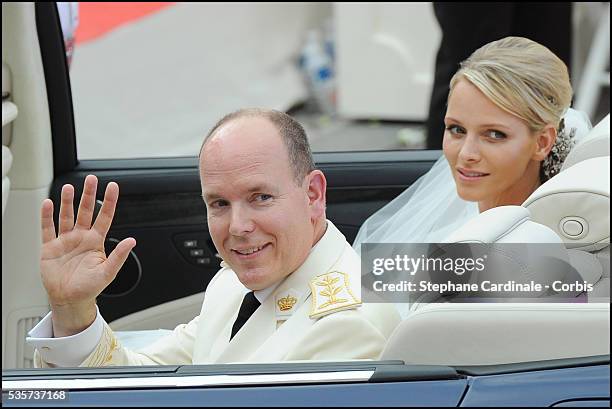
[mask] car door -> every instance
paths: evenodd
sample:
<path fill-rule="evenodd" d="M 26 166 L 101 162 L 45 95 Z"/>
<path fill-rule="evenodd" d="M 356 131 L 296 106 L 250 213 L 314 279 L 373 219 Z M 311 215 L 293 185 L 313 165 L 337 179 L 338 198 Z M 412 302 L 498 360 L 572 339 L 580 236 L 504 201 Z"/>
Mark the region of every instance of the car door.
<path fill-rule="evenodd" d="M 301 405 L 328 407 L 363 406 L 414 407 L 484 407 L 523 406 L 548 407 L 609 406 L 609 356 L 602 356 L 500 365 L 450 367 L 439 365 L 411 365 L 398 361 L 288 363 L 276 364 L 236 364 L 181 366 L 84 368 L 56 368 L 33 371 L 24 369 L 3 371 L 3 405 L 16 406 L 35 401 L 50 406 L 89 406 L 103 403 L 108 406 L 255 406 L 268 407 Z"/>
<path fill-rule="evenodd" d="M 3 371 L 3 404 L 18 405 L 35 399 L 21 391 L 37 389 L 44 384 L 51 394 L 49 400 L 40 396 L 38 400 L 47 405 L 86 406 L 102 402 L 109 406 L 129 406 L 136 405 L 169 406 L 293 406 L 297 404 L 309 406 L 438 406 L 453 407 L 458 406 L 467 388 L 468 379 L 451 368 L 443 366 L 410 366 L 398 361 L 372 361 L 368 362 L 333 362 L 265 364 L 239 364 L 147 367 L 83 368 Z"/>

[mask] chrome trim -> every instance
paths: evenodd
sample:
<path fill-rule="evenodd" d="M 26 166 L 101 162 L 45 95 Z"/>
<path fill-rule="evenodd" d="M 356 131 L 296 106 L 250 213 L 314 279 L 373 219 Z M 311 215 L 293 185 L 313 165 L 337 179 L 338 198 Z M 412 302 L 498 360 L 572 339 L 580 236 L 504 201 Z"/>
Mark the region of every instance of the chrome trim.
<path fill-rule="evenodd" d="M 280 385 L 285 384 L 361 382 L 367 382 L 375 371 L 352 371 L 305 373 L 277 374 L 238 375 L 216 375 L 157 377 L 86 379 L 46 379 L 11 381 L 2 381 L 2 391 L 17 390 L 35 390 L 39 389 L 52 390 L 108 389 L 166 388 L 171 387 L 186 387 L 201 386 L 205 387 L 224 386 Z"/>

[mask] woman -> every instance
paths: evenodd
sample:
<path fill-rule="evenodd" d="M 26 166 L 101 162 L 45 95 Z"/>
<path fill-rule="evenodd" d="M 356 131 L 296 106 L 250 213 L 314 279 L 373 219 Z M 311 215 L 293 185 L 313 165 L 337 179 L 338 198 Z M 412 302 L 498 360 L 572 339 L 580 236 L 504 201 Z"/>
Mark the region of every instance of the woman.
<path fill-rule="evenodd" d="M 498 206 L 522 204 L 539 186 L 558 172 L 575 139 L 587 133 L 592 126 L 584 114 L 568 109 L 573 95 L 567 68 L 563 62 L 547 48 L 533 41 L 519 37 L 508 37 L 488 44 L 475 51 L 464 63 L 451 80 L 446 112 L 443 145 L 444 156 L 437 161 L 429 172 L 403 193 L 368 219 L 361 228 L 353 245 L 359 253 L 362 243 L 428 243 L 443 242 L 445 238 L 479 213 Z"/>
<path fill-rule="evenodd" d="M 359 252 L 361 243 L 400 242 L 439 242 L 480 212 L 502 205 L 519 205 L 538 187 L 557 173 L 575 140 L 587 133 L 592 126 L 585 115 L 569 108 L 572 96 L 572 91 L 567 68 L 561 60 L 545 47 L 533 41 L 519 37 L 508 37 L 487 44 L 477 50 L 464 62 L 451 80 L 445 122 L 443 145 L 444 156 L 437 161 L 429 172 L 403 193 L 368 219 L 361 228 L 353 245 Z"/>

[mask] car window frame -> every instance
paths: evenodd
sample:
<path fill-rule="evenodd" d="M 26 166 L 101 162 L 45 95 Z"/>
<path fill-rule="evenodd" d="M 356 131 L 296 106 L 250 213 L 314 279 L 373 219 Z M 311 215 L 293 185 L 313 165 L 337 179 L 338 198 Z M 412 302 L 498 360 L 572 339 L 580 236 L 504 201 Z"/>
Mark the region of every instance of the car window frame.
<path fill-rule="evenodd" d="M 38 2 L 35 5 L 35 19 L 47 91 L 53 150 L 54 177 L 58 176 L 71 171 L 78 165 L 72 96 L 66 53 L 58 10 L 55 2 L 46 3 Z"/>

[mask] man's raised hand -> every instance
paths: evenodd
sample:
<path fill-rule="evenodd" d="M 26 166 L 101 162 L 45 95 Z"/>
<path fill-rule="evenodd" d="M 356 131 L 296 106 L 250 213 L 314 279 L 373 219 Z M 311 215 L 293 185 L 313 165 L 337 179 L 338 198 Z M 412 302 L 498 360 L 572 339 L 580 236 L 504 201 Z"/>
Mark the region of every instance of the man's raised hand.
<path fill-rule="evenodd" d="M 42 242 L 41 262 L 40 266 L 43 284 L 48 294 L 53 316 L 54 337 L 58 337 L 76 334 L 87 328 L 94 321 L 96 312 L 95 299 L 114 279 L 136 243 L 133 238 L 127 238 L 120 242 L 107 258 L 104 249 L 104 242 L 112 222 L 119 194 L 119 186 L 111 181 L 107 186 L 102 207 L 92 227 L 92 221 L 96 198 L 97 178 L 90 174 L 85 179 L 83 191 L 75 223 L 73 209 L 74 189 L 72 185 L 64 185 L 62 189 L 59 219 L 59 227 L 57 236 L 53 219 L 53 203 L 49 198 L 43 202 L 41 212 Z"/>

